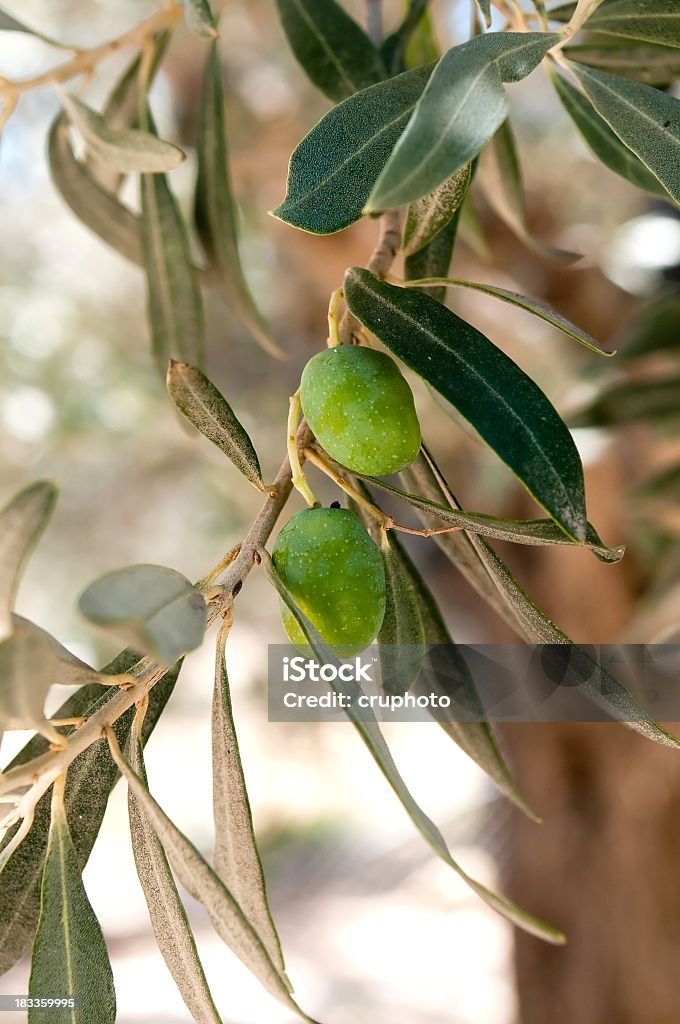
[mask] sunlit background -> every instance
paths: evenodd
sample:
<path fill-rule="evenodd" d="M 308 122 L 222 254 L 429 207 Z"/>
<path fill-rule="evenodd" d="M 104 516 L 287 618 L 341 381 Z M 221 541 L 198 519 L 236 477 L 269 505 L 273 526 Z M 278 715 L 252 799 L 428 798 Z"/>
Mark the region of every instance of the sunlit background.
<path fill-rule="evenodd" d="M 142 275 L 75 221 L 49 182 L 45 137 L 60 100 L 46 88 L 23 98 L 0 143 L 0 426 L 2 441 L 0 503 L 33 478 L 54 478 L 62 492 L 56 514 L 24 577 L 17 608 L 95 665 L 107 661 L 117 647 L 78 617 L 76 604 L 82 588 L 100 573 L 136 562 L 163 563 L 197 579 L 243 536 L 261 501 L 216 449 L 182 429 L 150 357 Z M 266 722 L 266 643 L 284 641 L 275 595 L 254 572 L 239 598 L 228 662 L 242 753 L 274 911 L 300 1003 L 327 1024 L 510 1024 L 514 1016 L 510 928 L 486 909 L 422 843 L 349 724 L 276 725 Z M 209 295 L 209 374 L 233 404 L 261 455 L 265 477 L 272 478 L 285 453 L 285 413 L 304 361 L 324 342 L 326 301 L 348 265 L 367 262 L 376 228 L 368 221 L 330 239 L 302 235 L 266 215 L 282 199 L 290 150 L 328 107 L 307 82 L 284 43 L 271 0 L 228 0 L 221 24 L 233 176 L 241 209 L 242 255 L 252 287 L 290 359 L 277 365 L 251 343 L 215 295 Z M 467 229 L 454 261 L 459 274 L 542 297 L 606 343 L 616 339 L 642 299 L 657 290 L 664 268 L 680 262 L 680 223 L 596 163 L 573 130 L 540 72 L 530 82 L 510 89 L 515 129 L 520 136 L 532 227 L 546 241 L 585 254 L 576 268 L 565 272 L 540 261 L 479 202 L 477 211 L 484 244 Z M 591 514 L 608 543 L 631 543 L 631 568 L 604 567 L 583 553 L 502 550 L 538 599 L 574 636 L 587 641 L 611 640 L 631 616 L 628 589 L 610 581 L 638 572 L 628 511 L 619 499 L 637 474 L 603 433 L 591 430 L 576 433 L 589 473 Z M 112 956 L 121 1024 L 178 1024 L 191 1021 L 155 945 L 131 856 L 124 786 L 117 786 L 84 878 Z M 386 729 L 404 778 L 427 812 L 438 821 L 465 869 L 489 885 L 502 884 L 509 812 L 482 775 L 432 723 Z M 170 705 L 147 748 L 149 784 L 162 806 L 205 853 L 211 849 L 210 708 L 213 668 L 211 638 L 187 660 Z M 575 408 L 591 386 L 594 358 L 541 322 L 487 297 L 456 292 L 454 306 L 520 362 L 563 409 Z M 521 516 L 536 512 L 507 471 L 436 404 L 421 382 L 413 381 L 425 433 L 469 509 Z M 204 44 L 180 29 L 152 95 L 161 133 L 178 140 L 190 157 L 170 178 L 188 213 L 196 167 L 192 147 Z M 5 0 L 4 8 L 58 39 L 88 46 L 122 32 L 155 8 L 137 0 Z M 189 912 L 217 1006 L 226 1023 L 271 1024 L 290 1020 L 217 939 L 202 908 L 189 901 Z M 469 642 L 509 638 L 429 542 L 417 540 L 409 547 L 443 603 L 455 638 Z M 5 32 L 0 39 L 0 75 L 30 77 L 64 57 L 31 37 Z M 469 5 L 434 0 L 432 10 L 443 45 L 461 41 L 469 27 Z M 117 57 L 103 65 L 85 94 L 100 102 L 124 65 Z M 0 980 L 1 993 L 26 993 L 28 964 L 25 960 Z M 4 737 L 3 764 L 25 741 L 24 733 Z M 386 27 L 396 25 L 401 3 L 385 0 Z M 603 586 L 612 598 L 598 619 L 594 595 Z M 568 600 L 578 578 L 585 594 L 578 606 Z"/>

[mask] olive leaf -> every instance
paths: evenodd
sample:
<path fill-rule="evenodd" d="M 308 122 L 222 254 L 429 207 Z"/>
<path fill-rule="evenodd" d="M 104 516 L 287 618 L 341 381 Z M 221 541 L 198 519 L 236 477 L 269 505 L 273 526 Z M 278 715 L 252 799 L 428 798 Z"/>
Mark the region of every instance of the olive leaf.
<path fill-rule="evenodd" d="M 50 795 L 48 791 L 36 805 L 33 824 L 26 837 L 3 866 L 0 876 L 0 974 L 5 973 L 29 948 L 34 936 L 40 910 L 40 888 L 50 823 Z M 66 811 L 81 868 L 86 864 L 102 822 L 110 794 L 119 776 L 105 742 L 96 742 L 74 760 L 68 771 L 66 790 Z M 116 684 L 105 690 L 97 683 L 79 687 L 54 714 L 56 720 L 78 717 L 90 718 L 121 692 Z M 151 690 L 142 735 L 145 743 L 155 726 L 173 690 L 180 668 L 178 663 Z M 50 742 L 40 736 L 33 736 L 5 769 L 7 773 L 46 753 Z M 133 670 L 140 657 L 134 651 L 125 650 L 100 671 L 106 675 L 121 675 Z M 134 715 L 133 708 L 116 720 L 114 730 L 120 743 L 125 745 Z M 13 826 L 0 841 L 0 851 L 5 849 L 16 833 L 18 826 Z"/>
<path fill-rule="evenodd" d="M 427 48 L 430 52 L 424 59 L 410 62 L 411 49 L 420 31 L 424 31 L 425 36 L 431 36 L 431 26 L 427 11 L 429 0 L 408 0 L 407 10 L 401 24 L 383 42 L 380 49 L 383 60 L 391 75 L 399 74 L 407 68 L 438 59 L 440 54 L 437 46 L 431 44 L 435 41 L 430 37 Z"/>
<path fill-rule="evenodd" d="M 164 174 L 141 174 L 141 219 L 143 254 L 147 275 L 147 304 L 153 352 L 161 373 L 165 376 L 168 360 L 175 357 L 197 366 L 202 365 L 205 345 L 205 329 L 201 294 L 196 272 L 192 264 L 188 234 L 177 202 Z M 141 119 L 145 127 L 154 128 L 149 109 L 145 107 Z"/>
<path fill-rule="evenodd" d="M 680 747 L 680 741 L 652 719 L 625 687 L 592 658 L 586 650 L 581 648 L 535 605 L 505 563 L 482 537 L 466 534 L 502 600 L 501 606 L 495 605 L 505 619 L 527 642 L 547 645 L 556 651 L 547 653 L 559 666 L 567 683 L 579 686 L 585 696 L 614 720 L 623 723 L 647 738 L 666 746 Z M 431 456 L 424 447 L 421 460 L 416 470 L 419 490 L 426 493 L 431 500 L 448 502 L 453 509 L 459 506 Z M 436 538 L 439 545 L 456 565 L 456 554 L 447 542 L 449 535 L 443 535 Z M 424 523 L 428 525 L 433 521 L 429 515 L 424 515 Z M 567 664 L 563 663 L 565 649 Z"/>
<path fill-rule="evenodd" d="M 54 783 L 51 810 L 51 822 L 42 882 L 40 918 L 34 943 L 29 984 L 29 996 L 39 1000 L 49 995 L 77 999 L 77 1006 L 65 1013 L 71 1024 L 87 1024 L 95 1020 L 100 1024 L 113 1024 L 116 1017 L 116 1003 L 112 971 L 103 934 L 85 891 L 77 854 L 70 832 L 64 804 L 64 779 Z M 55 1011 L 34 1006 L 28 1010 L 28 1024 L 49 1024 L 54 1021 Z"/>
<path fill-rule="evenodd" d="M 456 210 L 446 227 L 436 234 L 423 248 L 409 256 L 404 257 L 404 275 L 407 280 L 415 280 L 436 277 L 443 277 L 448 273 L 457 236 L 462 214 L 469 205 L 469 199 Z M 446 286 L 427 288 L 427 294 L 436 301 L 444 302 L 446 295 Z"/>
<path fill-rule="evenodd" d="M 406 501 L 414 507 L 452 526 L 480 535 L 503 541 L 529 545 L 544 546 L 560 545 L 585 547 L 593 552 L 599 560 L 608 563 L 615 563 L 621 560 L 625 552 L 624 545 L 613 548 L 605 546 L 590 523 L 587 527 L 586 540 L 580 543 L 567 536 L 552 519 L 526 520 L 504 519 L 485 514 L 466 511 L 438 503 L 419 495 L 408 492 L 373 477 L 362 476 L 368 483 L 398 498 Z"/>
<path fill-rule="evenodd" d="M 37 541 L 43 532 L 50 518 L 57 500 L 57 489 L 50 481 L 38 481 L 19 491 L 0 512 L 0 641 L 12 632 L 12 612 L 21 570 Z"/>
<path fill-rule="evenodd" d="M 258 456 L 246 431 L 221 393 L 202 371 L 181 362 L 170 360 L 167 377 L 167 387 L 171 398 L 179 410 L 197 429 L 204 436 L 220 449 L 258 490 L 265 491 Z"/>
<path fill-rule="evenodd" d="M 350 268 L 345 277 L 345 298 L 352 313 L 408 366 L 426 380 L 464 416 L 559 525 L 574 540 L 585 541 L 587 529 L 583 475 L 580 457 L 569 431 L 543 392 L 516 364 L 473 327 L 429 297 L 417 291 L 385 284 L 361 268 Z"/>
<path fill-rule="evenodd" d="M 491 12 L 491 5 L 490 0 L 477 0 L 477 4 L 483 16 L 487 29 L 491 24 L 492 17 Z"/>
<path fill-rule="evenodd" d="M 421 250 L 440 232 L 445 228 L 461 205 L 468 191 L 471 180 L 471 168 L 469 164 L 459 170 L 429 195 L 409 205 L 407 212 L 402 249 L 404 256 L 408 257 Z"/>
<path fill-rule="evenodd" d="M 385 778 L 416 827 L 433 850 L 484 902 L 518 927 L 549 942 L 560 944 L 565 941 L 564 936 L 557 930 L 526 912 L 502 895 L 492 892 L 470 877 L 452 857 L 445 841 L 435 824 L 425 814 L 412 796 L 401 776 L 370 708 L 356 709 L 351 701 L 346 712 Z M 267 553 L 261 550 L 262 564 L 267 578 L 277 591 L 320 663 L 337 663 L 337 659 L 328 656 L 328 649 L 320 640 L 318 633 L 300 610 L 277 573 Z M 356 696 L 362 693 L 357 683 L 342 683 L 343 693 Z M 337 684 L 331 680 L 330 685 L 336 688 Z"/>
<path fill-rule="evenodd" d="M 265 878 L 258 850 L 233 716 L 230 688 L 225 657 L 226 629 L 219 634 L 216 649 L 215 674 L 212 708 L 213 803 L 215 827 L 215 843 L 213 859 L 215 871 L 236 898 L 249 922 L 258 935 L 272 962 L 285 979 L 285 966 L 279 938 L 268 903 Z"/>
<path fill-rule="evenodd" d="M 380 545 L 385 568 L 386 596 L 385 614 L 378 638 L 382 687 L 386 694 L 404 694 L 414 685 L 421 670 L 425 653 L 425 635 L 419 601 L 410 577 L 405 569 L 396 538 L 390 533 L 383 530 Z"/>
<path fill-rule="evenodd" d="M 212 12 L 208 0 L 181 0 L 184 10 L 185 22 L 192 33 L 201 38 L 214 39 L 218 34 Z"/>
<path fill-rule="evenodd" d="M 529 227 L 522 172 L 514 136 L 510 125 L 507 120 L 495 133 L 490 145 L 484 150 L 480 159 L 479 178 L 485 197 L 494 211 L 501 219 L 527 247 L 542 258 L 556 263 L 569 264 L 580 258 L 578 254 L 549 245 L 534 237 Z"/>
<path fill-rule="evenodd" d="M 75 157 L 68 136 L 68 128 L 65 115 L 61 113 L 54 122 L 50 130 L 48 142 L 48 155 L 51 178 L 59 193 L 78 219 L 125 258 L 141 266 L 144 264 L 140 218 L 97 182 L 85 164 Z"/>
<path fill-rule="evenodd" d="M 596 354 L 606 356 L 612 356 L 616 354 L 615 350 L 606 349 L 590 335 L 563 316 L 539 300 L 500 287 L 479 282 L 449 278 L 442 276 L 426 280 L 412 279 L 411 287 L 417 286 L 423 290 L 429 287 L 463 287 L 478 291 L 525 310 L 541 319 Z"/>
<path fill-rule="evenodd" d="M 161 566 L 141 563 L 108 573 L 93 583 L 84 591 L 79 600 L 80 611 L 89 620 L 113 632 L 133 646 L 165 665 L 172 665 L 179 657 L 201 645 L 206 626 L 206 608 L 204 596 L 180 572 Z"/>
<path fill-rule="evenodd" d="M 644 4 L 637 0 L 609 0 L 606 4 L 599 8 L 589 19 L 588 28 L 612 35 L 645 41 L 662 43 L 666 45 L 680 47 L 680 11 L 675 3 L 664 0 L 644 0 Z"/>
<path fill-rule="evenodd" d="M 336 106 L 306 135 L 291 156 L 285 200 L 272 213 L 287 224 L 315 234 L 331 234 L 348 226 L 360 218 L 372 187 L 409 119 L 433 68 L 428 66 L 411 70 L 361 91 Z"/>
<path fill-rule="evenodd" d="M 222 78 L 218 46 L 215 42 L 211 47 L 205 68 L 199 110 L 197 149 L 198 153 L 198 170 L 195 194 L 195 216 L 197 231 L 213 272 L 213 280 L 226 302 L 260 346 L 274 356 L 280 357 L 282 353 L 276 342 L 251 293 L 242 269 L 238 246 L 237 218 L 229 172 Z"/>
<path fill-rule="evenodd" d="M 618 362 L 626 362 L 645 357 L 654 353 L 673 353 L 680 344 L 680 292 L 672 291 L 658 297 L 647 303 L 621 338 L 619 346 Z"/>
<path fill-rule="evenodd" d="M 193 1019 L 204 1024 L 221 1024 L 221 1020 L 212 998 L 196 947 L 195 939 L 173 877 L 164 849 L 135 796 L 129 790 L 128 803 L 132 847 L 137 871 L 148 908 L 154 935 L 167 967 Z M 139 715 L 135 719 L 130 733 L 129 748 L 130 766 L 146 787 L 147 783 L 140 732 L 141 723 Z"/>
<path fill-rule="evenodd" d="M 668 199 L 668 194 L 660 182 L 635 155 L 629 147 L 622 142 L 585 96 L 566 81 L 563 77 L 553 74 L 552 79 L 557 93 L 563 105 L 582 137 L 592 151 L 606 167 L 625 178 L 637 187 Z"/>
<path fill-rule="evenodd" d="M 572 62 L 570 66 L 580 81 L 592 105 L 617 136 L 642 162 L 660 182 L 674 201 L 680 203 L 680 181 L 677 170 L 680 153 L 680 100 L 649 86 Z"/>
<path fill-rule="evenodd" d="M 643 82 L 655 86 L 669 86 L 680 74 L 680 53 L 677 47 L 668 46 L 652 43 L 640 43 L 635 40 L 617 39 L 613 41 L 606 36 L 590 32 L 585 43 L 565 47 L 563 53 L 568 59 Z"/>
<path fill-rule="evenodd" d="M 70 120 L 84 140 L 89 151 L 112 170 L 122 173 L 160 173 L 174 169 L 185 159 L 185 155 L 179 147 L 159 138 L 153 133 L 136 129 L 115 129 L 110 127 L 101 115 L 73 96 L 63 93 L 62 100 Z"/>
<path fill-rule="evenodd" d="M 294 54 L 311 81 L 331 100 L 340 101 L 384 79 L 387 75 L 380 53 L 363 30 L 335 0 L 277 0 L 278 11 L 284 31 Z"/>
<path fill-rule="evenodd" d="M 373 187 L 365 207 L 365 212 L 375 212 L 409 203 L 426 195 L 475 157 L 507 116 L 508 108 L 503 83 L 519 81 L 532 71 L 561 37 L 554 33 L 502 32 L 479 36 L 448 51 L 437 65 L 407 127 Z"/>
<path fill-rule="evenodd" d="M 146 786 L 127 761 L 112 735 L 108 734 L 111 755 L 147 819 L 163 846 L 176 876 L 190 895 L 204 906 L 217 933 L 268 991 L 286 1006 L 307 1021 L 312 1020 L 300 1010 L 290 994 L 289 984 L 272 961 L 253 926 L 248 920 L 238 902 L 196 848 L 168 817 L 149 792 Z"/>
<path fill-rule="evenodd" d="M 12 31 L 30 34 L 36 34 L 33 30 L 3 10 L 0 9 L 0 31 Z"/>
<path fill-rule="evenodd" d="M 627 381 L 619 384 L 611 384 L 600 391 L 582 408 L 569 419 L 572 424 L 579 427 L 606 426 L 614 426 L 634 422 L 660 422 L 676 420 L 680 414 L 680 377 L 675 375 L 656 378 Z"/>

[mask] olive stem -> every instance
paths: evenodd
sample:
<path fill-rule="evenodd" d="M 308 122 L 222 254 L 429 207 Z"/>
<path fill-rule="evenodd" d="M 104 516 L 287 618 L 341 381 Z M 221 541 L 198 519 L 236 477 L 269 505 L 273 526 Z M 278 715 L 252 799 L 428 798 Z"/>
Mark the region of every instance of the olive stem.
<path fill-rule="evenodd" d="M 292 473 L 291 477 L 293 486 L 302 496 L 310 508 L 319 507 L 319 503 L 311 490 L 301 464 L 299 455 L 297 435 L 298 424 L 301 416 L 301 404 L 299 390 L 290 398 L 290 403 L 287 430 L 287 453 Z"/>
<path fill-rule="evenodd" d="M 329 303 L 328 312 L 328 320 L 329 334 L 327 344 L 329 348 L 337 347 L 342 344 L 342 340 L 340 336 L 340 324 L 339 309 L 344 297 L 344 293 L 341 287 L 332 292 Z"/>
<path fill-rule="evenodd" d="M 391 525 L 391 517 L 385 513 L 367 499 L 344 478 L 316 448 L 308 447 L 304 450 L 306 459 L 322 471 L 354 501 L 368 512 L 380 524 L 381 528 L 386 529 Z"/>

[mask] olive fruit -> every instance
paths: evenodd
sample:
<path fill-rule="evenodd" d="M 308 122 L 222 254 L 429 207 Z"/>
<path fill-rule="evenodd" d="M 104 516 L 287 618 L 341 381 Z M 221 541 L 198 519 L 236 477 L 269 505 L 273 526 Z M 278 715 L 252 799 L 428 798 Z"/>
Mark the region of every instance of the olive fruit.
<path fill-rule="evenodd" d="M 301 511 L 294 515 L 279 533 L 272 552 L 273 563 L 284 584 L 302 611 L 328 645 L 341 657 L 349 657 L 360 652 L 374 640 L 382 624 L 386 599 L 385 571 L 381 553 L 354 512 L 345 509 L 315 508 Z M 288 636 L 295 645 L 302 646 L 308 643 L 292 615 L 284 605 L 282 618 Z"/>
<path fill-rule="evenodd" d="M 421 444 L 421 433 L 410 388 L 393 359 L 387 354 L 361 346 L 339 345 L 316 354 L 306 365 L 301 377 L 300 396 L 303 413 L 320 444 L 333 459 L 350 470 L 367 475 L 384 476 L 398 472 L 413 463 Z"/>

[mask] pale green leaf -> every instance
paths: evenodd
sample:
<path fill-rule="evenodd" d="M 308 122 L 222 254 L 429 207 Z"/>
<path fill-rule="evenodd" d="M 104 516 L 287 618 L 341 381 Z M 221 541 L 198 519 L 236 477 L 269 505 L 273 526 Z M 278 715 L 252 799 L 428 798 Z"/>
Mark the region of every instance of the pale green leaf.
<path fill-rule="evenodd" d="M 572 62 L 570 66 L 579 79 L 589 99 L 597 111 L 623 143 L 633 152 L 661 183 L 674 201 L 680 203 L 680 100 L 649 86 Z"/>
<path fill-rule="evenodd" d="M 258 850 L 233 715 L 230 688 L 225 659 L 226 632 L 222 631 L 217 641 L 212 713 L 213 811 L 215 825 L 215 843 L 213 859 L 215 871 L 237 900 L 245 916 L 258 935 L 272 962 L 285 978 L 285 966 L 280 942 L 268 903 L 265 878 Z"/>
<path fill-rule="evenodd" d="M 50 481 L 39 481 L 18 492 L 0 512 L 0 640 L 12 632 L 12 613 L 17 588 L 21 571 L 31 552 L 48 523 L 57 499 L 57 489 Z"/>
<path fill-rule="evenodd" d="M 448 51 L 437 65 L 408 125 L 373 188 L 365 207 L 365 212 L 381 211 L 414 201 L 429 193 L 476 156 L 506 117 L 508 110 L 503 83 L 517 81 L 527 76 L 559 40 L 558 34 L 502 32 L 482 35 Z"/>
<path fill-rule="evenodd" d="M 440 276 L 444 276 L 448 273 L 457 236 L 464 212 L 470 206 L 468 193 L 468 199 L 455 212 L 449 223 L 430 240 L 423 248 L 404 259 L 404 275 L 407 280 L 423 279 Z M 428 289 L 428 294 L 437 301 L 444 302 L 446 294 L 446 288 L 442 286 Z"/>
<path fill-rule="evenodd" d="M 210 7 L 209 0 L 180 0 L 184 7 L 186 24 L 192 33 L 201 38 L 214 39 L 218 34 L 213 14 Z"/>
<path fill-rule="evenodd" d="M 387 73 L 379 52 L 364 31 L 335 0 L 276 0 L 283 29 L 294 54 L 311 81 L 332 100 L 339 101 L 384 79 Z"/>
<path fill-rule="evenodd" d="M 64 805 L 63 780 L 54 784 L 51 813 L 51 824 L 42 882 L 41 911 L 33 951 L 28 995 L 37 999 L 48 997 L 75 997 L 78 1001 L 77 1008 L 57 1013 L 52 1009 L 30 1008 L 28 1014 L 29 1024 L 53 1024 L 56 1015 L 71 1024 L 115 1024 L 116 1006 L 113 976 L 105 941 L 100 926 L 89 901 L 81 877 L 81 869 L 71 835 Z"/>
<path fill-rule="evenodd" d="M 466 165 L 448 179 L 429 195 L 409 205 L 406 218 L 402 251 L 408 257 L 421 250 L 440 232 L 445 228 L 461 205 L 468 191 L 471 180 L 471 166 Z"/>
<path fill-rule="evenodd" d="M 262 348 L 279 358 L 282 354 L 252 295 L 242 269 L 238 246 L 237 217 L 229 172 L 222 78 L 218 46 L 213 43 L 205 66 L 200 105 L 197 146 L 198 156 L 198 171 L 195 195 L 195 217 L 198 234 L 209 261 L 214 282 L 227 304 Z"/>
<path fill-rule="evenodd" d="M 142 564 L 127 567 L 107 574 L 89 586 L 80 597 L 79 606 L 84 616 L 99 625 L 110 630 L 133 646 L 166 665 L 171 665 L 182 655 L 200 646 L 206 626 L 206 609 L 204 596 L 181 574 L 163 566 Z"/>
<path fill-rule="evenodd" d="M 680 9 L 674 0 L 608 0 L 589 20 L 588 27 L 608 34 L 645 41 L 660 43 L 670 46 L 680 47 Z"/>
<path fill-rule="evenodd" d="M 172 359 L 168 368 L 167 385 L 170 396 L 179 410 L 196 428 L 203 435 L 220 449 L 258 490 L 264 491 L 259 461 L 249 436 L 225 399 L 212 382 L 200 370 Z"/>

